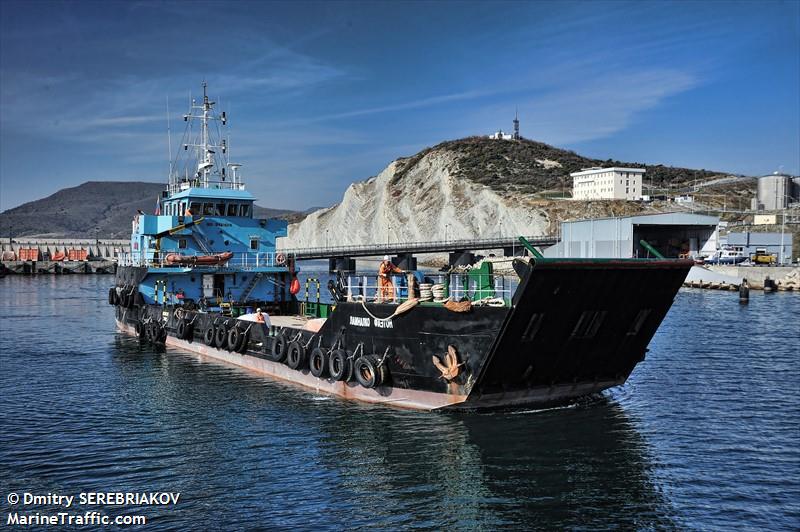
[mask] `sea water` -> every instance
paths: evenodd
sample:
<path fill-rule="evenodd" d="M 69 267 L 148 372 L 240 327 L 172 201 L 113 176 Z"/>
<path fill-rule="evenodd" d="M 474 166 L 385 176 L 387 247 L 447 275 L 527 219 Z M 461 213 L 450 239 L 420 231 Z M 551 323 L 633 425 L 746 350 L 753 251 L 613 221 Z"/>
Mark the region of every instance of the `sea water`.
<path fill-rule="evenodd" d="M 624 386 L 556 409 L 451 414 L 402 411 L 327 398 L 173 348 L 159 352 L 115 331 L 112 308 L 105 303 L 111 276 L 10 276 L 0 281 L 0 489 L 3 524 L 13 515 L 97 512 L 106 516 L 145 516 L 148 530 L 410 528 L 441 529 L 742 529 L 797 530 L 800 523 L 800 294 L 752 292 L 749 305 L 739 305 L 737 293 L 683 289 L 651 344 L 649 353 Z M 108 504 L 116 494 L 159 494 L 167 504 Z M 39 504 L 8 501 L 26 494 L 76 497 L 69 509 L 51 499 L 37 499 Z M 102 493 L 103 503 L 77 497 Z"/>

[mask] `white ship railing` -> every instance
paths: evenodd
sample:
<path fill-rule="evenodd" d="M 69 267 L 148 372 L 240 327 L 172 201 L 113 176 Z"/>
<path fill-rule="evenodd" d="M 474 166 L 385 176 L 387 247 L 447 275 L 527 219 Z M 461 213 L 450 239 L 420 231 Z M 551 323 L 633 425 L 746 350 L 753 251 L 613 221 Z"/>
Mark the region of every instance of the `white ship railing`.
<path fill-rule="evenodd" d="M 119 253 L 118 264 L 122 266 L 140 266 L 160 268 L 199 267 L 203 268 L 214 267 L 223 267 L 237 269 L 246 271 L 264 268 L 285 267 L 291 256 L 281 252 L 243 252 L 235 253 L 231 259 L 221 264 L 207 264 L 175 263 L 167 262 L 166 256 L 174 253 L 186 258 L 210 256 L 209 254 L 199 253 L 178 253 L 174 251 L 163 251 L 158 254 L 151 251 L 146 253 L 136 252 Z"/>
<path fill-rule="evenodd" d="M 210 181 L 206 182 L 200 179 L 192 179 L 187 181 L 179 181 L 168 185 L 167 189 L 170 195 L 171 195 L 194 188 L 232 190 L 245 190 L 245 185 L 241 180 L 234 181 Z"/>
<path fill-rule="evenodd" d="M 447 300 L 460 301 L 467 299 L 474 301 L 482 300 L 489 301 L 498 306 L 509 306 L 518 283 L 499 274 L 478 274 L 456 273 L 446 274 L 429 274 L 424 276 L 432 281 L 431 285 L 443 285 L 447 287 L 445 293 L 447 297 L 434 301 L 442 303 Z M 377 275 L 348 275 L 344 286 L 346 293 L 342 294 L 349 302 L 364 299 L 368 302 L 385 302 L 394 301 L 399 303 L 409 299 L 408 282 L 406 274 L 395 274 L 389 277 L 392 281 L 388 296 L 384 299 Z M 417 290 L 419 290 L 419 281 L 415 280 Z M 492 288 L 482 288 L 490 285 Z"/>

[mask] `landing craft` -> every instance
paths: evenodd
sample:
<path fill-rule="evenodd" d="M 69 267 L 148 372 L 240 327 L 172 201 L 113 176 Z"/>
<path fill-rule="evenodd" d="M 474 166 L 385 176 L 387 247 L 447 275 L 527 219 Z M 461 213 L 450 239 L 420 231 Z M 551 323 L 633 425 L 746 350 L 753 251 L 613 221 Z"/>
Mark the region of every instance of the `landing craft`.
<path fill-rule="evenodd" d="M 295 257 L 276 251 L 276 239 L 287 235 L 287 221 L 253 218 L 254 198 L 246 189 L 237 165 L 227 161 L 227 146 L 208 125 L 215 120 L 225 125 L 227 116 L 215 114 L 203 84 L 203 102 L 192 102 L 182 142 L 187 161 L 174 161 L 157 215 L 137 214 L 134 219 L 130 254 L 121 257 L 115 283 L 108 295 L 119 329 L 156 345 L 168 345 L 212 357 L 317 391 L 345 398 L 412 409 L 467 409 L 560 403 L 624 383 L 636 365 L 644 359 L 647 345 L 665 316 L 693 261 L 664 259 L 547 259 L 540 256 L 514 265 L 519 278 L 510 281 L 492 273 L 491 265 L 465 273 L 446 274 L 432 280 L 420 272 L 392 275 L 397 304 L 376 301 L 376 283 L 351 283 L 342 275 L 332 288 L 334 303 L 327 304 L 307 285 L 301 301 Z"/>

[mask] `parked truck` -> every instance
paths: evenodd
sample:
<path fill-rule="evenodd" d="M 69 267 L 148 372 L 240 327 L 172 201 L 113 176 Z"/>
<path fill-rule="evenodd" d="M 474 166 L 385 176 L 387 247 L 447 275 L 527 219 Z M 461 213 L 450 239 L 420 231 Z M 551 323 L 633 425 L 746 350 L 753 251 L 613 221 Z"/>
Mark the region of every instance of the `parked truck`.
<path fill-rule="evenodd" d="M 775 254 L 768 253 L 765 248 L 757 248 L 755 253 L 751 254 L 750 258 L 752 263 L 758 265 L 773 265 L 777 263 L 777 258 Z"/>

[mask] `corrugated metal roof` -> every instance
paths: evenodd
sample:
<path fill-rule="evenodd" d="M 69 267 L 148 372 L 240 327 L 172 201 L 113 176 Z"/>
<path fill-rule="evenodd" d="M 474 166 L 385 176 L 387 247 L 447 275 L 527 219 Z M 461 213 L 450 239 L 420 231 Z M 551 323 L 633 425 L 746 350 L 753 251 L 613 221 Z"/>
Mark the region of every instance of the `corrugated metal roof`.
<path fill-rule="evenodd" d="M 562 225 L 581 224 L 610 220 L 618 220 L 624 223 L 631 223 L 635 225 L 696 225 L 703 226 L 712 225 L 716 226 L 719 222 L 719 218 L 714 216 L 702 215 L 687 213 L 658 213 L 660 214 L 630 216 L 626 217 L 612 217 L 570 221 L 562 222 Z"/>

